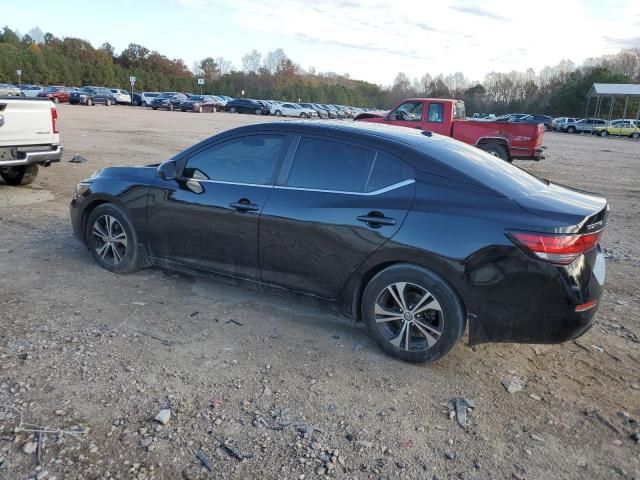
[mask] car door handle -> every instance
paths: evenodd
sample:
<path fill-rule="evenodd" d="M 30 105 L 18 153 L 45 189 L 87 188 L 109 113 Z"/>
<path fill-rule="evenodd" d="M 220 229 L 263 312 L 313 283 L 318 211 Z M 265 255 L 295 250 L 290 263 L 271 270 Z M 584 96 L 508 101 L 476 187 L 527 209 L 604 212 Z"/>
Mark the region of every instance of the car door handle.
<path fill-rule="evenodd" d="M 235 209 L 240 212 L 256 211 L 259 210 L 259 206 L 250 202 L 248 199 L 242 199 L 237 202 L 233 202 L 229 204 L 230 207 Z"/>
<path fill-rule="evenodd" d="M 396 224 L 396 220 L 393 218 L 386 217 L 380 212 L 371 212 L 366 215 L 356 217 L 358 220 L 365 223 L 372 228 L 378 228 L 381 226 L 392 226 Z"/>

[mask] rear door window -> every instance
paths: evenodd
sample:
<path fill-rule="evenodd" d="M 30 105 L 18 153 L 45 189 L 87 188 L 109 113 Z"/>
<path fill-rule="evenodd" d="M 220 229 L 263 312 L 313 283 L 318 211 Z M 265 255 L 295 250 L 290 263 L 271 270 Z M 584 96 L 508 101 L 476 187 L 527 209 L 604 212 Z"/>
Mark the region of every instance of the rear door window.
<path fill-rule="evenodd" d="M 444 121 L 444 104 L 440 103 L 430 103 L 427 116 L 427 122 L 440 123 Z"/>
<path fill-rule="evenodd" d="M 363 147 L 331 140 L 312 138 L 302 138 L 295 155 L 287 183 L 288 186 L 315 190 L 356 193 L 371 193 L 407 180 L 415 178 L 413 168 L 401 160 L 385 152 L 379 152 Z"/>
<path fill-rule="evenodd" d="M 364 193 L 368 177 L 375 154 L 373 150 L 344 143 L 329 140 L 313 138 L 302 138 L 298 146 L 289 175 L 287 183 L 288 186 L 308 189 L 343 192 Z"/>

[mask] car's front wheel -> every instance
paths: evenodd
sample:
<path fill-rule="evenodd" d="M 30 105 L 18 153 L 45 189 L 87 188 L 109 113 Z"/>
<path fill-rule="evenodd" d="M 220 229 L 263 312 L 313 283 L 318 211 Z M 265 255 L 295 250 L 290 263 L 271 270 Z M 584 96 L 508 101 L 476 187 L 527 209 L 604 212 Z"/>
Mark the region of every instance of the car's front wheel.
<path fill-rule="evenodd" d="M 568 126 L 570 127 L 567 127 L 566 131 L 568 132 L 566 133 L 572 133 L 570 134 L 576 133 L 576 128 L 572 126 Z"/>
<path fill-rule="evenodd" d="M 96 207 L 90 214 L 86 223 L 86 242 L 93 257 L 100 266 L 109 271 L 121 274 L 131 272 L 139 268 L 140 256 L 136 233 L 126 213 L 120 208 L 112 204 L 107 203 Z"/>
<path fill-rule="evenodd" d="M 362 315 L 370 333 L 377 341 L 384 351 L 396 357 L 409 362 L 434 362 L 445 356 L 455 345 L 463 334 L 466 323 L 464 307 L 456 294 L 446 281 L 432 271 L 410 264 L 398 264 L 387 268 L 374 276 L 365 289 L 362 299 Z"/>
<path fill-rule="evenodd" d="M 599 134 L 599 136 L 604 137 L 606 137 L 608 135 L 608 131 L 606 130 L 602 130 Z"/>

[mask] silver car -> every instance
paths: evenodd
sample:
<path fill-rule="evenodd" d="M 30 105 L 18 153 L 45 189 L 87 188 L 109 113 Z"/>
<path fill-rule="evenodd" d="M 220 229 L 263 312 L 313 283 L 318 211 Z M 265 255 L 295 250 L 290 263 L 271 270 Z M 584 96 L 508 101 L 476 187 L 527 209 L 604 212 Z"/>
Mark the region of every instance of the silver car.
<path fill-rule="evenodd" d="M 17 86 L 1 83 L 0 83 L 0 96 L 20 96 L 20 90 Z"/>
<path fill-rule="evenodd" d="M 607 122 L 604 119 L 588 118 L 586 119 L 582 119 L 576 122 L 568 124 L 563 130 L 569 133 L 577 133 L 588 132 L 592 133 L 596 127 L 603 127 L 607 126 Z"/>

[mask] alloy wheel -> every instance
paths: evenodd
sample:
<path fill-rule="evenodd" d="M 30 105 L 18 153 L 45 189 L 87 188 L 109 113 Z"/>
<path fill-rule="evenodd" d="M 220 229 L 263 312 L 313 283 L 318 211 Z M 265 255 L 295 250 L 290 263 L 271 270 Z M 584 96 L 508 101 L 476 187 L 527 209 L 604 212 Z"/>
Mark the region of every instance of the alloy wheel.
<path fill-rule="evenodd" d="M 98 258 L 107 263 L 113 265 L 117 265 L 121 263 L 126 256 L 128 244 L 126 232 L 120 222 L 114 217 L 110 215 L 104 215 L 97 218 L 93 225 L 92 232 L 94 243 L 94 248 Z"/>
<path fill-rule="evenodd" d="M 400 349 L 408 351 L 424 351 L 434 346 L 442 336 L 444 329 L 444 317 L 442 309 L 437 299 L 427 290 L 416 284 L 404 282 L 399 282 L 387 286 L 381 291 L 376 300 L 374 308 L 375 321 L 380 331 L 389 343 Z"/>

